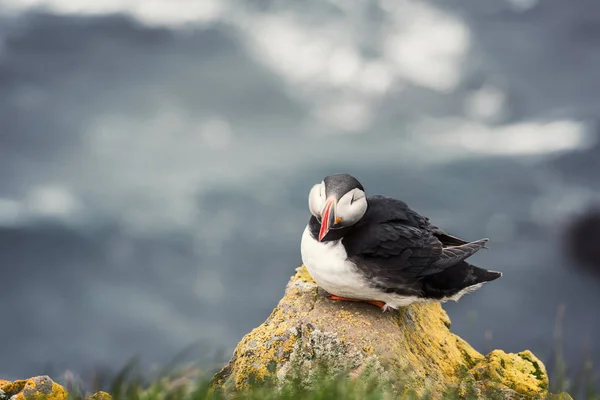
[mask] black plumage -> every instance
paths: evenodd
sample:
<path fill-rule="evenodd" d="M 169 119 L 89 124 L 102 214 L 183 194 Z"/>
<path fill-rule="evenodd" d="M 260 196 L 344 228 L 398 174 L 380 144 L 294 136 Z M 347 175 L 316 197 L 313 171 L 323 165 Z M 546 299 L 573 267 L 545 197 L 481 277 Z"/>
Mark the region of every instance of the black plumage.
<path fill-rule="evenodd" d="M 481 269 L 464 261 L 485 246 L 487 239 L 469 242 L 450 235 L 410 208 L 405 202 L 382 196 L 369 196 L 367 200 L 368 207 L 362 218 L 356 223 L 350 226 L 329 230 L 322 242 L 341 241 L 346 251 L 348 260 L 353 262 L 368 282 L 382 291 L 388 293 L 394 293 L 404 296 L 415 296 L 436 299 L 450 298 L 465 289 L 500 277 L 502 273 Z M 309 222 L 309 228 L 312 236 L 317 238 L 321 223 L 314 215 Z M 358 186 L 348 179 L 341 179 L 347 182 L 346 192 Z M 334 190 L 343 192 L 342 185 L 338 184 Z M 344 193 L 335 193 L 339 196 Z"/>

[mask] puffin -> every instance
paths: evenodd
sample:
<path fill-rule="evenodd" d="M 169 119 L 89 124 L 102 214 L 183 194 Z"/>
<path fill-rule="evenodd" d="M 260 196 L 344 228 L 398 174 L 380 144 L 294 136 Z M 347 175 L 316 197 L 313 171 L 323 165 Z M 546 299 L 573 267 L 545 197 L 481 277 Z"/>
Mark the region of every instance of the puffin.
<path fill-rule="evenodd" d="M 395 309 L 419 302 L 436 302 L 457 301 L 464 295 L 478 289 L 484 284 L 501 277 L 503 273 L 476 267 L 466 260 L 486 246 L 487 238 L 469 242 L 447 233 L 413 210 L 403 201 L 381 195 L 367 196 L 361 183 L 348 173 L 326 176 L 321 182 L 314 185 L 309 191 L 308 204 L 311 216 L 301 238 L 301 255 L 303 264 L 319 287 L 325 290 L 329 299 L 370 303 L 379 307 L 384 311 Z"/>

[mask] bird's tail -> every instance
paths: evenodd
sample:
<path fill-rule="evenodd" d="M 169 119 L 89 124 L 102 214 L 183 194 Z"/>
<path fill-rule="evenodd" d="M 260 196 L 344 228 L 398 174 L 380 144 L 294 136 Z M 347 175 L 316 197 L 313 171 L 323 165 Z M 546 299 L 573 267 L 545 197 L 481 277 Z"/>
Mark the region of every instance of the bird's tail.
<path fill-rule="evenodd" d="M 453 266 L 449 267 L 438 273 L 426 276 L 422 280 L 424 295 L 427 297 L 437 299 L 452 299 L 456 300 L 464 294 L 478 289 L 483 284 L 495 280 L 502 276 L 502 272 L 492 271 L 477 267 L 466 262 L 467 261 L 463 261 Z"/>
<path fill-rule="evenodd" d="M 432 265 L 432 267 L 437 268 L 441 270 L 459 264 L 483 248 L 484 248 L 489 239 L 485 238 L 473 242 L 469 242 L 463 245 L 444 247 L 440 256 Z"/>

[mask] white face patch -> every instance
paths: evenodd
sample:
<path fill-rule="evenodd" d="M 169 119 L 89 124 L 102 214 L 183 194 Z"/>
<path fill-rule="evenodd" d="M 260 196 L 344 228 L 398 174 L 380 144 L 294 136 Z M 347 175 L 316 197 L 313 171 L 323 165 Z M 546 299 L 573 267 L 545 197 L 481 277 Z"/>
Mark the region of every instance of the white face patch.
<path fill-rule="evenodd" d="M 331 227 L 333 229 L 350 226 L 359 221 L 365 213 L 367 209 L 367 204 L 365 192 L 360 189 L 356 188 L 343 195 L 338 201 L 335 210 L 335 217 L 341 219 L 341 222 Z M 308 201 L 309 209 L 312 215 L 320 220 L 322 212 L 327 202 L 325 184 L 322 180 L 322 182 L 313 186 L 310 191 Z"/>
<path fill-rule="evenodd" d="M 325 190 L 325 186 L 324 181 L 320 183 L 315 185 L 311 188 L 308 201 L 309 205 L 309 209 L 312 215 L 318 218 L 321 218 L 321 213 L 325 205 L 326 201 Z"/>
<path fill-rule="evenodd" d="M 338 202 L 336 209 L 336 217 L 341 218 L 341 222 L 332 228 L 341 227 L 346 227 L 354 224 L 362 218 L 367 209 L 366 194 L 361 190 L 356 188 L 345 194 Z"/>

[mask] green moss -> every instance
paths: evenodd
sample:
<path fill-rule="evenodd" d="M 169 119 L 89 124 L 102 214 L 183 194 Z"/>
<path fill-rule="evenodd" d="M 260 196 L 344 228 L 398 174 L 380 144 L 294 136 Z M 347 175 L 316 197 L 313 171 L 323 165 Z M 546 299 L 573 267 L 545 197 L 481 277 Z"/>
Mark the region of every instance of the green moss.
<path fill-rule="evenodd" d="M 531 373 L 539 380 L 540 384 L 544 389 L 548 389 L 548 379 L 547 374 L 545 368 L 537 358 L 529 351 L 524 351 L 518 354 L 518 356 L 527 361 L 531 363 L 535 370 Z"/>

